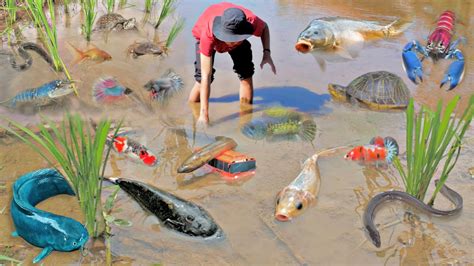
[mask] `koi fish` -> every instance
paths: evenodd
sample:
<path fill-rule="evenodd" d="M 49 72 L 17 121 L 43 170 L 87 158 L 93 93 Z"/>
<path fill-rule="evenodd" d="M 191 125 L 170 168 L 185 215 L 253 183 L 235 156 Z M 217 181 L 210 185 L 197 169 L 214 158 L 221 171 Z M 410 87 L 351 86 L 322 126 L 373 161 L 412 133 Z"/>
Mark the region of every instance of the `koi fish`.
<path fill-rule="evenodd" d="M 397 143 L 395 139 L 391 137 L 382 138 L 378 136 L 379 137 L 375 137 L 371 140 L 369 145 L 357 146 L 347 153 L 344 158 L 353 160 L 358 161 L 373 162 L 384 161 L 390 164 L 399 153 L 399 148 Z"/>
<path fill-rule="evenodd" d="M 93 100 L 97 102 L 111 102 L 122 99 L 127 95 L 132 93 L 131 89 L 122 85 L 118 82 L 116 78 L 110 77 L 100 78 L 94 85 L 92 91 L 93 89 Z"/>
<path fill-rule="evenodd" d="M 335 153 L 345 147 L 339 147 L 322 151 L 315 154 L 306 160 L 303 165 L 303 168 L 297 177 L 287 186 L 277 194 L 276 200 L 275 213 L 274 215 L 276 219 L 282 222 L 290 221 L 291 219 L 300 215 L 309 207 L 316 203 L 321 183 L 321 178 L 319 170 L 318 161 L 319 157 Z"/>
<path fill-rule="evenodd" d="M 88 59 L 99 62 L 107 61 L 112 59 L 111 55 L 104 51 L 92 45 L 91 46 L 93 47 L 85 51 L 82 51 L 72 45 L 72 44 L 68 43 L 71 48 L 71 52 L 73 53 L 74 57 L 72 64 L 76 64 L 81 62 L 86 59 Z"/>
<path fill-rule="evenodd" d="M 112 144 L 112 147 L 117 153 L 122 154 L 130 158 L 135 161 L 140 161 L 144 164 L 150 166 L 155 166 L 158 162 L 157 158 L 147 147 L 132 139 L 127 135 L 129 131 L 120 133 L 118 133 L 114 138 L 114 134 L 109 134 L 107 140 L 107 144 Z"/>

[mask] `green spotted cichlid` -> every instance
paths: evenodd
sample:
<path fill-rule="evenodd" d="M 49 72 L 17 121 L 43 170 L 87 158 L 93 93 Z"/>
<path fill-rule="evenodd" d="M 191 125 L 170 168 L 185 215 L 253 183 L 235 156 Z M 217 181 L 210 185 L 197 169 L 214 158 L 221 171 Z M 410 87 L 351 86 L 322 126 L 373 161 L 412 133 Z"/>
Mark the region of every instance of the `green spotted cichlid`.
<path fill-rule="evenodd" d="M 300 139 L 306 141 L 311 141 L 315 138 L 317 126 L 311 116 L 290 109 L 279 107 L 273 107 L 264 111 L 261 117 L 252 120 L 241 128 L 242 133 L 249 138 L 257 140 L 266 139 L 270 141 L 281 140 L 289 140 Z"/>

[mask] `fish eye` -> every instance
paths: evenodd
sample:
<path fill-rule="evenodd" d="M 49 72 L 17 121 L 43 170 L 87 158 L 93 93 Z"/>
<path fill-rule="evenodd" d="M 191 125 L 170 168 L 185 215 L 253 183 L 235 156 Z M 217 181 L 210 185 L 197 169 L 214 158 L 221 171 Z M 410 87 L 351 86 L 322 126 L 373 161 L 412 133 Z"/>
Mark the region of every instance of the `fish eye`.
<path fill-rule="evenodd" d="M 189 215 L 185 217 L 187 218 L 185 219 L 189 222 L 195 221 L 194 220 L 195 218 L 193 216 Z"/>
<path fill-rule="evenodd" d="M 280 198 L 278 198 L 276 202 L 277 206 L 280 202 Z"/>
<path fill-rule="evenodd" d="M 77 242 L 73 242 L 72 245 L 75 246 L 77 245 Z"/>
<path fill-rule="evenodd" d="M 318 35 L 319 33 L 319 31 L 314 31 L 314 34 Z"/>
<path fill-rule="evenodd" d="M 301 210 L 303 208 L 303 204 L 300 202 L 299 202 L 296 204 L 296 208 L 299 210 Z"/>

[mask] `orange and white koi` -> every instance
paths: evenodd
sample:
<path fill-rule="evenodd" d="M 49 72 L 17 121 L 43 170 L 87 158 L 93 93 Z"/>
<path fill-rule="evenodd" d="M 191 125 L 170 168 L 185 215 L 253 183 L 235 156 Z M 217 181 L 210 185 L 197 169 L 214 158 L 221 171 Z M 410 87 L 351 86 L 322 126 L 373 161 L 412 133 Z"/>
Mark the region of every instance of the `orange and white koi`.
<path fill-rule="evenodd" d="M 112 142 L 112 147 L 117 153 L 122 154 L 136 161 L 140 161 L 144 164 L 149 166 L 153 166 L 157 164 L 158 160 L 156 156 L 148 149 L 143 145 L 123 134 L 118 134 L 115 138 L 113 134 L 109 134 L 107 139 L 108 143 Z"/>
<path fill-rule="evenodd" d="M 378 135 L 371 140 L 369 145 L 359 146 L 355 147 L 346 154 L 344 158 L 357 161 L 372 162 L 385 161 L 390 164 L 397 155 L 398 157 L 399 149 L 398 145 L 395 139 L 391 137 L 387 137 L 383 138 Z"/>

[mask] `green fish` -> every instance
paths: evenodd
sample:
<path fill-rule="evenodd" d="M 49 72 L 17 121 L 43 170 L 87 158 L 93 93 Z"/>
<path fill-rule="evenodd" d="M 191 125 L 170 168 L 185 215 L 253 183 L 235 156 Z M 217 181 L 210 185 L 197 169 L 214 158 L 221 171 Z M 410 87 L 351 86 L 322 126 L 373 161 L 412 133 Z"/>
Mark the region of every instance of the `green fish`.
<path fill-rule="evenodd" d="M 252 139 L 259 140 L 266 139 L 271 141 L 283 139 L 290 140 L 296 139 L 298 137 L 305 141 L 310 141 L 314 140 L 316 133 L 316 124 L 310 116 L 290 109 L 279 107 L 274 107 L 264 111 L 262 117 L 253 120 L 242 127 L 241 132 L 246 136 Z"/>

